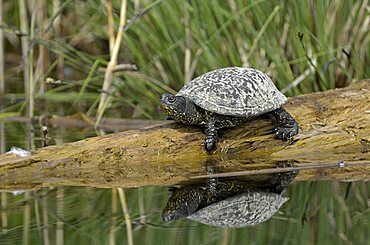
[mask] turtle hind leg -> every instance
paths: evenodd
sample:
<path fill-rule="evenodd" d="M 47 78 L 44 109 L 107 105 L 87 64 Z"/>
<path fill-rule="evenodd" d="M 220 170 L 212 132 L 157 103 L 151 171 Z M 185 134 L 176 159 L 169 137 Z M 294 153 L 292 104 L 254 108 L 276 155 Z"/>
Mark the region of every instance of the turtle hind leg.
<path fill-rule="evenodd" d="M 218 136 L 217 129 L 215 126 L 215 122 L 214 121 L 210 121 L 206 126 L 205 131 L 206 136 L 205 140 L 204 145 L 205 150 L 209 153 L 211 153 L 216 149 L 216 145 L 218 140 Z"/>
<path fill-rule="evenodd" d="M 299 128 L 298 124 L 292 116 L 286 111 L 282 108 L 280 108 L 271 112 L 271 113 L 275 118 L 277 121 L 277 126 L 275 129 L 275 134 L 276 138 L 283 140 L 288 140 L 293 136 L 297 134 L 298 134 Z"/>

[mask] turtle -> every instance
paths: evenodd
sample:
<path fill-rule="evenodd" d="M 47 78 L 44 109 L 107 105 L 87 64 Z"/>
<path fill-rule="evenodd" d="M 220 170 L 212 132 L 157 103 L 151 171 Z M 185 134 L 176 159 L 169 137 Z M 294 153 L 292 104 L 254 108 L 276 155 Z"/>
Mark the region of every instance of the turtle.
<path fill-rule="evenodd" d="M 207 225 L 219 227 L 223 227 L 240 228 L 248 226 L 254 226 L 266 221 L 274 215 L 285 202 L 289 200 L 287 196 L 277 193 L 258 190 L 250 190 L 241 194 L 233 196 L 218 202 L 212 204 L 196 212 L 187 218 Z"/>
<path fill-rule="evenodd" d="M 291 171 L 282 173 L 274 174 L 273 182 L 257 186 L 250 183 L 239 180 L 218 180 L 215 189 L 209 185 L 210 181 L 214 178 L 209 179 L 207 183 L 187 185 L 177 188 L 171 187 L 170 190 L 171 195 L 166 206 L 162 212 L 162 219 L 167 222 L 181 218 L 187 218 L 207 225 L 223 227 L 238 227 L 253 226 L 263 222 L 272 217 L 285 202 L 290 199 L 284 193 L 286 188 L 294 179 L 299 171 Z"/>
<path fill-rule="evenodd" d="M 276 118 L 277 124 L 275 128 L 275 134 L 276 138 L 286 141 L 290 139 L 298 133 L 299 127 L 295 119 L 281 106 L 287 102 L 287 98 L 278 90 L 270 78 L 262 72 L 254 68 L 232 67 L 227 67 L 211 71 L 195 78 L 183 87 L 176 95 L 168 94 L 162 94 L 160 97 L 160 105 L 168 117 L 188 125 L 200 125 L 204 127 L 206 136 L 204 143 L 205 150 L 210 153 L 216 149 L 218 138 L 218 130 L 224 128 L 236 126 L 252 118 L 268 113 Z"/>

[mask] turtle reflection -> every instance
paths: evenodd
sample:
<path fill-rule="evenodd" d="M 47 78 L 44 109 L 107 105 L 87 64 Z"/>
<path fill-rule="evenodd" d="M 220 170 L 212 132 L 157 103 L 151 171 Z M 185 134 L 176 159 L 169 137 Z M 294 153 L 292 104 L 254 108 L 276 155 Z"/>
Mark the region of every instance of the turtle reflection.
<path fill-rule="evenodd" d="M 250 181 L 236 180 L 211 179 L 205 183 L 185 185 L 178 188 L 170 187 L 170 197 L 162 213 L 162 217 L 164 221 L 170 221 L 185 217 L 207 225 L 225 227 L 243 227 L 256 225 L 270 219 L 289 198 L 284 195 L 284 191 L 297 175 L 297 171 L 288 172 L 273 174 L 268 183 L 254 183 Z"/>

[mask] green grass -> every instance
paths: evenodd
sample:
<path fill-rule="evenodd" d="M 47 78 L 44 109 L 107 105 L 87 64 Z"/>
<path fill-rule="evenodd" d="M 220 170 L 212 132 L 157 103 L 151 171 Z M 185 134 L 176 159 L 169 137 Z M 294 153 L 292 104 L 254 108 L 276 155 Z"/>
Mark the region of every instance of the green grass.
<path fill-rule="evenodd" d="M 135 9 L 131 1 L 128 5 L 128 24 L 119 58 L 120 62 L 136 63 L 139 68 L 138 72 L 120 72 L 114 74 L 113 85 L 110 92 L 112 99 L 104 115 L 116 114 L 118 110 L 122 117 L 158 118 L 158 98 L 161 93 L 176 91 L 182 87 L 186 76 L 194 77 L 210 70 L 228 66 L 251 66 L 268 73 L 280 89 L 284 89 L 286 95 L 290 96 L 345 86 L 352 82 L 370 77 L 370 45 L 368 1 L 328 1 L 285 1 L 271 0 L 245 1 L 241 0 L 219 1 L 214 0 L 210 1 L 192 0 L 181 2 L 168 0 L 150 1 L 140 1 L 140 9 Z M 74 81 L 69 88 L 61 89 L 58 93 L 70 92 L 71 89 L 80 93 L 79 104 L 73 104 L 66 113 L 70 114 L 76 111 L 89 112 L 94 115 L 97 104 L 83 98 L 83 92 L 94 93 L 99 96 L 104 74 L 96 70 L 95 61 L 100 60 L 100 68 L 109 61 L 107 27 L 107 14 L 105 6 L 99 0 L 68 1 L 52 14 L 52 2 L 48 2 L 48 18 L 44 25 L 36 28 L 34 46 L 43 45 L 53 54 L 52 61 L 53 66 L 43 77 L 52 76 L 55 80 L 64 79 Z M 13 56 L 18 64 L 12 63 L 6 67 L 6 82 L 15 74 L 14 67 L 21 64 L 21 56 L 14 32 L 7 28 L 9 38 L 6 44 L 6 60 Z M 19 18 L 17 2 L 5 4 L 4 23 L 8 26 L 19 26 Z M 185 49 L 190 51 L 190 62 L 192 69 L 185 74 Z M 58 61 L 57 56 L 64 57 L 64 78 L 57 71 Z M 113 3 L 116 25 L 118 24 L 120 1 L 116 0 Z M 40 28 L 45 28 L 50 35 L 49 39 L 40 39 L 37 34 Z M 53 22 L 60 17 L 59 27 L 63 27 L 63 32 L 57 36 Z M 189 37 L 185 33 L 185 12 L 189 15 Z M 12 89 L 11 93 L 22 93 L 22 85 L 20 81 L 18 88 Z M 300 76 L 304 78 L 292 86 L 293 82 Z M 66 99 L 64 103 L 69 107 L 72 100 Z M 185 40 L 189 40 L 189 46 L 185 45 Z M 6 83 L 7 87 L 15 86 Z"/>
<path fill-rule="evenodd" d="M 139 9 L 135 9 L 132 1 L 128 1 L 128 26 L 125 32 L 119 57 L 120 63 L 135 63 L 140 69 L 136 72 L 114 72 L 113 85 L 109 93 L 113 97 L 104 116 L 112 116 L 146 118 L 164 118 L 158 106 L 158 98 L 161 93 L 173 93 L 182 87 L 186 77 L 194 77 L 211 70 L 228 66 L 251 66 L 268 73 L 280 89 L 290 96 L 345 86 L 352 82 L 370 77 L 370 45 L 368 0 L 281 1 L 277 0 L 246 1 L 242 0 L 216 1 L 190 0 L 186 1 L 164 0 L 141 0 Z M 144 225 L 136 223 L 133 228 L 135 243 L 149 244 L 182 242 L 192 244 L 202 241 L 206 244 L 221 244 L 221 239 L 227 235 L 230 243 L 240 241 L 257 244 L 279 243 L 284 244 L 343 244 L 365 244 L 369 239 L 369 208 L 366 198 L 370 190 L 367 183 L 353 183 L 347 192 L 348 185 L 328 182 L 316 183 L 307 182 L 292 187 L 291 200 L 274 219 L 257 227 L 238 230 L 223 230 L 195 224 L 186 220 L 163 224 L 159 216 L 167 198 L 165 188 L 155 187 L 143 189 L 146 220 Z M 105 74 L 97 68 L 105 67 L 109 60 L 106 8 L 100 0 L 62 1 L 62 6 L 53 6 L 53 1 L 47 1 L 47 18 L 41 26 L 36 25 L 30 47 L 35 49 L 33 64 L 37 66 L 38 47 L 43 46 L 50 51 L 50 64 L 36 83 L 36 98 L 35 116 L 45 112 L 40 109 L 41 97 L 46 100 L 45 108 L 47 114 L 70 114 L 82 112 L 94 115 Z M 110 218 L 110 190 L 87 190 L 83 188 L 65 188 L 64 208 L 66 243 L 84 243 L 107 244 Z M 5 34 L 5 91 L 0 91 L 2 106 L 0 118 L 8 116 L 12 113 L 24 113 L 25 104 L 24 83 L 22 77 L 23 56 L 21 52 L 19 31 L 20 21 L 18 1 L 3 1 L 3 21 L 1 27 Z M 9 236 L 0 238 L 10 244 L 18 244 L 22 241 L 23 209 L 23 196 L 12 197 L 7 193 L 9 202 Z M 41 220 L 35 213 L 43 208 L 36 197 L 32 194 L 30 244 L 39 244 L 42 240 Z M 55 190 L 36 191 L 37 195 L 48 195 L 48 211 L 52 234 L 50 240 L 55 241 L 55 222 L 61 219 L 56 216 L 55 203 Z M 131 217 L 138 222 L 138 191 L 126 190 Z M 126 241 L 125 224 L 120 210 L 117 228 L 117 241 Z M 47 77 L 63 81 L 59 84 L 47 84 L 44 95 L 38 90 Z M 7 123 L 6 128 L 22 133 L 28 130 L 17 124 Z M 116 26 L 119 18 L 120 1 L 113 0 Z M 7 144 L 12 145 L 20 140 L 17 134 L 9 134 Z M 190 70 L 185 70 L 187 48 L 190 52 Z M 45 30 L 50 38 L 40 38 L 40 28 Z M 189 27 L 186 34 L 186 12 L 189 17 Z M 24 142 L 20 147 L 29 148 Z M 22 33 L 29 38 L 31 33 Z"/>

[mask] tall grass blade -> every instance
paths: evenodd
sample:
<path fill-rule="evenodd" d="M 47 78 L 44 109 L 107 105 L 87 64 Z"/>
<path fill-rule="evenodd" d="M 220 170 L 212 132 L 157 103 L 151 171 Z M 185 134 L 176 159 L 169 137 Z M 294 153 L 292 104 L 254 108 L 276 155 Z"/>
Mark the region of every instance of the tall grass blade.
<path fill-rule="evenodd" d="M 28 37 L 29 33 L 29 25 L 26 2 L 25 0 L 20 0 L 18 1 L 19 5 L 20 26 L 20 30 L 23 35 L 21 37 L 22 59 L 23 80 L 24 82 L 24 94 L 26 95 L 27 101 L 29 101 L 30 91 L 29 80 L 30 82 L 30 69 L 29 71 L 30 63 L 28 49 L 29 45 L 29 41 Z M 26 115 L 30 116 L 29 107 L 26 107 Z"/>
<path fill-rule="evenodd" d="M 108 95 L 107 95 L 111 85 L 112 79 L 112 75 L 113 69 L 117 63 L 117 59 L 120 48 L 121 43 L 123 36 L 124 28 L 126 21 L 127 0 L 122 0 L 121 3 L 120 19 L 119 23 L 119 27 L 112 52 L 112 54 L 110 58 L 110 62 L 108 64 L 103 84 L 100 101 L 98 106 L 97 113 L 97 121 L 95 126 L 97 126 L 99 123 L 101 119 L 105 109 L 106 102 Z"/>

